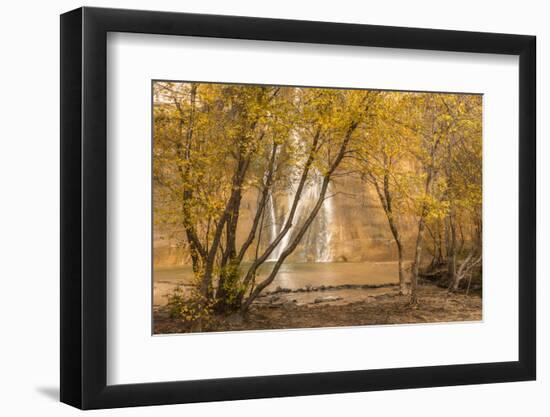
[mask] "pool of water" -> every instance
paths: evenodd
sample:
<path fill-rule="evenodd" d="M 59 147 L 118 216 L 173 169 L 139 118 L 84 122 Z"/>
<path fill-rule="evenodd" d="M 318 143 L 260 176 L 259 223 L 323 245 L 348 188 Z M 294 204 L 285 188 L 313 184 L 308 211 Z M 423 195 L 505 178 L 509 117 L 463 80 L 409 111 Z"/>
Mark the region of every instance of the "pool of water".
<path fill-rule="evenodd" d="M 274 280 L 268 288 L 273 289 L 278 287 L 294 289 L 309 286 L 355 284 L 368 284 L 375 285 L 393 283 L 398 283 L 398 262 L 372 262 L 350 263 L 337 262 L 339 263 L 295 263 L 283 264 Z M 171 293 L 177 285 L 188 284 L 192 281 L 193 274 L 190 266 L 181 266 L 168 268 L 158 268 L 154 270 L 154 305 L 161 305 L 166 304 L 166 296 Z M 262 281 L 272 269 L 274 263 L 265 263 L 259 271 L 258 281 Z M 243 265 L 245 271 L 248 265 Z"/>

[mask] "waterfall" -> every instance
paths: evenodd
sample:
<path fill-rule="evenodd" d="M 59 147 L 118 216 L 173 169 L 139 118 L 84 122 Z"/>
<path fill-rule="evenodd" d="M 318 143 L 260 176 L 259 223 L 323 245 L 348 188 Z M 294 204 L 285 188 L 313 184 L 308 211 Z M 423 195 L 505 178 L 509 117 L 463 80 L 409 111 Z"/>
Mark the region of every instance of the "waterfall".
<path fill-rule="evenodd" d="M 314 254 L 314 262 L 330 262 L 332 259 L 331 243 L 332 235 L 331 229 L 333 225 L 334 215 L 334 210 L 332 198 L 326 198 L 323 203 L 322 207 L 310 228 L 316 234 L 313 240 L 302 240 L 301 245 L 305 245 L 304 252 L 307 258 L 307 254 Z M 310 211 L 318 200 L 322 187 L 323 177 L 316 172 L 311 180 L 306 183 L 296 209 L 292 226 L 272 253 L 268 261 L 276 261 L 290 243 L 296 229 L 302 225 Z M 271 223 L 270 227 L 271 243 L 282 229 L 287 219 L 286 215 L 283 222 L 277 227 L 275 204 L 275 199 L 270 194 L 269 203 L 269 214 Z M 286 198 L 286 211 L 289 212 L 294 200 L 295 195 L 295 191 L 287 193 Z M 330 184 L 326 195 L 330 195 L 331 188 Z"/>
<path fill-rule="evenodd" d="M 325 197 L 322 208 L 322 213 L 323 225 L 317 246 L 317 262 L 328 262 L 332 261 L 332 246 L 331 248 L 332 232 L 331 227 L 333 226 L 334 210 L 333 203 L 333 199 L 330 195 L 331 189 L 330 183 L 326 195 L 329 195 L 329 199 Z"/>
<path fill-rule="evenodd" d="M 332 198 L 326 198 L 332 192 L 330 183 L 322 206 L 310 227 L 310 239 L 303 239 L 300 243 L 305 261 L 312 260 L 316 262 L 330 262 L 332 258 L 332 250 L 331 246 L 332 234 L 331 230 L 334 226 L 334 210 Z M 296 209 L 291 227 L 270 255 L 268 261 L 278 261 L 283 251 L 287 248 L 295 234 L 295 232 L 303 223 L 320 196 L 323 181 L 323 177 L 317 169 L 313 168 L 303 190 Z M 297 164 L 292 167 L 290 175 L 290 190 L 286 195 L 286 204 L 282 209 L 276 210 L 278 200 L 270 193 L 269 198 L 270 242 L 273 242 L 284 226 L 294 200 L 302 169 L 301 164 Z M 292 130 L 291 136 L 296 146 L 304 152 L 304 143 L 300 137 L 300 133 L 296 130 Z M 277 213 L 285 212 L 283 216 L 277 222 Z"/>

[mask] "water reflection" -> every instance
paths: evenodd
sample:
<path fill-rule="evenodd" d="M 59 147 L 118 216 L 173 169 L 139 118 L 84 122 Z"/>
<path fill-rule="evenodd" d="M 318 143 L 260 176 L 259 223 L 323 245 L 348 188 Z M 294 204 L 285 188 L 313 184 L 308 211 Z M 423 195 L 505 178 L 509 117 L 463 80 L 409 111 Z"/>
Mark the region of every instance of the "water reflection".
<path fill-rule="evenodd" d="M 397 262 L 364 262 L 360 263 L 295 263 L 283 264 L 273 282 L 269 288 L 274 289 L 278 287 L 295 289 L 308 286 L 358 284 L 368 284 L 375 285 L 393 283 L 398 283 L 398 269 Z M 165 304 L 166 294 L 170 293 L 178 284 L 189 284 L 192 280 L 193 274 L 190 266 L 180 266 L 182 267 L 160 268 L 154 270 L 154 305 Z M 260 282 L 272 270 L 274 263 L 265 263 L 260 269 L 258 278 Z"/>

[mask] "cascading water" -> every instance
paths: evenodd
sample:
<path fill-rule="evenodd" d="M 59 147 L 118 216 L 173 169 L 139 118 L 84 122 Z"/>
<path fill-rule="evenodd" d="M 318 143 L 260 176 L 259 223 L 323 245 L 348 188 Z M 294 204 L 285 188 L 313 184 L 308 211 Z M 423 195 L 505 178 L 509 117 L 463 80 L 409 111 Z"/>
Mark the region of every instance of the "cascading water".
<path fill-rule="evenodd" d="M 302 250 L 304 260 L 313 260 L 316 262 L 330 262 L 332 258 L 331 244 L 334 210 L 332 199 L 330 196 L 331 187 L 329 186 L 322 207 L 310 228 L 310 239 L 305 239 L 300 243 L 305 246 Z M 306 183 L 295 212 L 292 226 L 271 254 L 269 261 L 276 261 L 289 244 L 294 236 L 296 230 L 302 225 L 310 211 L 316 203 L 320 195 L 322 186 L 323 179 L 321 175 L 315 173 L 312 179 Z M 277 219 L 275 206 L 276 202 L 272 195 L 270 195 L 269 203 L 270 229 L 270 241 L 273 241 L 284 226 L 287 214 L 286 213 L 279 227 L 277 227 Z M 295 192 L 289 192 L 286 197 L 285 211 L 289 212 L 295 197 Z M 297 177 L 300 173 L 294 172 L 292 177 Z"/>
<path fill-rule="evenodd" d="M 307 239 L 302 239 L 299 245 L 300 250 L 295 252 L 301 253 L 302 261 L 328 262 L 332 261 L 332 251 L 331 244 L 334 215 L 334 209 L 332 199 L 330 195 L 332 188 L 329 184 L 322 207 L 308 230 Z M 268 261 L 277 261 L 294 237 L 295 233 L 303 224 L 305 220 L 317 202 L 322 190 L 323 176 L 313 167 L 309 177 L 302 192 L 294 216 L 291 227 L 270 255 Z M 293 203 L 302 172 L 302 168 L 299 163 L 292 166 L 290 177 L 291 189 L 286 195 L 286 202 L 277 211 L 277 203 L 282 202 L 270 193 L 269 200 L 270 234 L 270 242 L 274 241 L 284 226 Z M 291 130 L 291 137 L 295 146 L 305 154 L 304 143 L 298 130 Z M 277 217 L 277 212 L 284 212 L 283 216 Z M 298 254 L 291 255 L 296 259 Z"/>
<path fill-rule="evenodd" d="M 328 198 L 325 197 L 322 208 L 322 215 L 323 227 L 320 228 L 321 232 L 318 236 L 317 249 L 317 262 L 328 262 L 332 261 L 332 248 L 331 244 L 332 236 L 333 217 L 334 217 L 333 199 L 330 195 L 331 189 L 330 183 L 327 192 Z M 320 193 L 321 182 L 319 183 L 318 185 Z"/>

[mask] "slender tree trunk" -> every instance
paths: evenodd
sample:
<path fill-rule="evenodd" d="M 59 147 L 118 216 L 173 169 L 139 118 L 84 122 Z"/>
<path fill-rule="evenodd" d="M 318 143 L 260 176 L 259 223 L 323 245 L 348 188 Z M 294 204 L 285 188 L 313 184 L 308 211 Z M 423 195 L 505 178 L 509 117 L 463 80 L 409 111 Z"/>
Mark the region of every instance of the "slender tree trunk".
<path fill-rule="evenodd" d="M 424 241 L 424 237 L 426 225 L 426 218 L 428 214 L 428 206 L 424 203 L 423 203 L 418 224 L 418 230 L 415 248 L 415 254 L 412 267 L 411 280 L 411 288 L 410 303 L 413 307 L 418 304 L 418 294 L 417 294 L 419 270 L 421 261 Z M 431 188 L 433 172 L 433 167 L 428 168 L 428 169 L 424 192 L 426 196 Z M 435 147 L 432 151 L 432 167 L 435 155 Z"/>
<path fill-rule="evenodd" d="M 293 252 L 309 228 L 322 206 L 329 183 L 330 177 L 325 177 L 319 197 L 315 206 L 296 236 L 287 248 L 286 247 L 275 264 L 269 276 L 256 287 L 251 294 L 242 305 L 241 310 L 243 314 L 247 311 L 251 304 L 266 287 L 272 282 L 286 258 Z"/>
<path fill-rule="evenodd" d="M 320 130 L 318 130 L 314 137 L 312 145 L 310 149 L 309 154 L 303 169 L 296 192 L 288 216 L 282 229 L 277 236 L 268 246 L 263 253 L 252 264 L 249 268 L 243 280 L 243 285 L 246 290 L 250 284 L 250 283 L 255 277 L 257 270 L 268 258 L 273 251 L 292 227 L 294 216 L 311 168 L 318 150 L 318 144 L 320 137 Z M 244 292 L 241 297 L 241 301 L 244 294 Z"/>
<path fill-rule="evenodd" d="M 393 210 L 393 200 L 389 184 L 389 172 L 386 170 L 384 174 L 384 195 L 386 203 L 386 214 L 390 228 L 397 247 L 398 257 L 399 278 L 400 290 L 400 295 L 405 295 L 407 292 L 407 285 L 405 280 L 405 276 L 403 264 L 403 246 Z M 389 164 L 391 167 L 391 160 Z"/>
<path fill-rule="evenodd" d="M 403 246 L 400 234 L 397 225 L 395 221 L 393 212 L 391 210 L 391 204 L 390 204 L 386 213 L 391 232 L 395 242 L 397 248 L 398 258 L 399 277 L 400 293 L 401 295 L 405 295 L 408 291 L 407 290 L 407 285 L 405 277 L 404 266 L 404 253 Z"/>
<path fill-rule="evenodd" d="M 411 285 L 410 304 L 414 306 L 418 304 L 418 296 L 417 292 L 419 268 L 421 260 L 423 245 L 423 241 L 425 229 L 425 211 L 424 209 L 419 221 L 418 226 L 418 230 L 415 248 L 415 254 L 412 267 L 411 280 Z"/>
<path fill-rule="evenodd" d="M 400 294 L 405 296 L 408 292 L 407 284 L 405 274 L 404 267 L 403 252 L 403 248 L 402 244 L 400 240 L 396 240 L 397 247 L 398 251 L 398 266 L 399 272 Z"/>
<path fill-rule="evenodd" d="M 447 263 L 447 275 L 450 286 L 454 287 L 458 285 L 457 278 L 457 270 L 456 247 L 456 229 L 455 225 L 453 209 L 451 209 L 451 212 L 447 219 L 448 223 L 448 228 L 449 232 L 448 236 Z"/>
<path fill-rule="evenodd" d="M 442 240 L 443 242 L 441 230 L 441 225 L 438 221 L 437 231 L 438 229 L 437 238 L 438 245 L 437 261 L 437 265 L 441 265 L 443 261 L 443 247 Z"/>
<path fill-rule="evenodd" d="M 206 251 L 201 243 L 194 225 L 187 220 L 190 218 L 189 207 L 189 203 L 193 195 L 193 191 L 187 187 L 189 172 L 188 164 L 177 163 L 177 167 L 183 186 L 181 194 L 183 224 L 190 250 L 193 271 L 196 275 L 200 274 L 204 266 L 206 259 Z M 187 116 L 181 107 L 181 103 L 174 99 L 174 103 L 180 115 L 179 132 L 180 137 L 176 147 L 176 151 L 178 156 L 181 161 L 189 161 L 191 158 L 194 127 L 197 88 L 197 84 L 192 83 L 190 93 L 190 110 Z"/>
<path fill-rule="evenodd" d="M 348 129 L 336 156 L 327 173 L 324 175 L 320 193 L 316 204 L 291 243 L 285 248 L 277 261 L 268 277 L 254 288 L 249 297 L 242 303 L 241 314 L 245 314 L 252 303 L 259 295 L 274 279 L 284 261 L 295 249 L 312 223 L 323 204 L 331 177 L 340 164 L 346 153 L 347 147 L 354 131 L 358 127 L 358 122 L 353 121 Z M 259 259 L 252 266 L 244 280 L 245 286 L 249 284 L 249 280 L 255 277 L 255 272 L 259 265 L 264 262 L 285 234 L 290 230 L 297 207 L 312 164 L 316 153 L 316 144 L 319 139 L 320 131 L 318 131 L 314 139 L 312 147 L 304 168 L 300 181 L 288 218 L 282 231 L 275 240 Z"/>
<path fill-rule="evenodd" d="M 478 258 L 474 258 L 476 250 L 475 245 L 470 251 L 468 255 L 465 259 L 461 264 L 457 271 L 456 278 L 451 287 L 449 287 L 449 291 L 457 291 L 460 283 L 464 278 L 467 274 L 471 274 L 471 270 L 481 262 L 481 254 Z M 468 285 L 468 291 L 469 289 L 469 284 Z"/>
<path fill-rule="evenodd" d="M 418 278 L 420 265 L 422 254 L 426 218 L 428 214 L 428 207 L 425 201 L 422 205 L 418 226 L 418 231 L 415 248 L 415 254 L 412 267 L 411 280 L 411 288 L 410 305 L 415 306 L 418 304 Z M 437 136 L 430 150 L 430 162 L 425 166 L 426 174 L 426 178 L 424 190 L 424 196 L 428 196 L 432 186 L 432 181 L 435 174 L 435 162 L 436 152 L 442 138 Z M 434 134 L 433 125 L 432 127 L 432 135 Z"/>
<path fill-rule="evenodd" d="M 458 285 L 457 280 L 457 269 L 456 250 L 457 246 L 456 225 L 455 193 L 453 188 L 454 180 L 452 165 L 453 161 L 452 154 L 452 139 L 447 141 L 447 161 L 445 170 L 448 181 L 449 187 L 447 191 L 447 196 L 450 205 L 450 209 L 446 220 L 447 228 L 447 278 L 449 283 L 453 288 Z"/>
<path fill-rule="evenodd" d="M 225 237 L 226 242 L 225 249 L 222 254 L 218 279 L 218 283 L 215 296 L 216 300 L 216 305 L 215 307 L 218 312 L 224 312 L 232 307 L 228 304 L 228 290 L 227 286 L 234 284 L 230 280 L 234 278 L 236 264 L 234 265 L 237 251 L 236 248 L 236 233 L 242 198 L 242 187 L 249 162 L 240 156 L 238 163 L 236 173 L 232 182 L 232 194 L 228 208 L 228 213 L 227 220 L 225 224 Z"/>
<path fill-rule="evenodd" d="M 389 184 L 389 172 L 386 170 L 383 177 L 383 185 L 380 185 L 374 175 L 370 173 L 371 180 L 374 185 L 382 205 L 397 249 L 398 257 L 398 268 L 399 278 L 400 294 L 404 295 L 408 292 L 404 269 L 404 256 L 403 245 L 393 210 L 393 200 Z M 384 162 L 388 163 L 387 158 Z"/>

